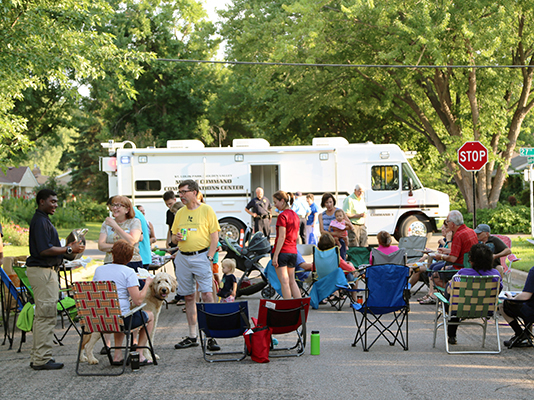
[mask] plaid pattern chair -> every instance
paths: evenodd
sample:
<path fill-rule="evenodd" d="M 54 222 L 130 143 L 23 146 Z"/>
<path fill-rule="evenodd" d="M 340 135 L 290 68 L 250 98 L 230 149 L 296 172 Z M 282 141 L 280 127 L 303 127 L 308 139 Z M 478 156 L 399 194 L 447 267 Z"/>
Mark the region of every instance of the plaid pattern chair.
<path fill-rule="evenodd" d="M 451 281 L 451 286 L 449 290 L 451 295 L 448 300 L 442 293 L 435 293 L 438 300 L 435 319 L 433 347 L 435 347 L 437 331 L 442 325 L 444 327 L 446 350 L 449 354 L 473 354 L 477 353 L 492 354 L 497 354 L 501 352 L 501 348 L 499 336 L 499 328 L 497 318 L 498 296 L 500 285 L 500 276 L 479 276 L 455 275 Z M 477 325 L 482 327 L 483 331 L 482 347 L 485 347 L 487 324 L 489 319 L 493 319 L 496 329 L 496 333 L 498 348 L 497 350 L 489 350 L 476 351 L 472 350 L 464 351 L 450 351 L 447 336 L 447 328 L 449 324 L 460 325 Z M 460 318 L 459 322 L 451 321 L 452 318 Z M 439 318 L 443 318 L 443 322 L 438 324 Z M 477 319 L 481 321 L 472 321 Z"/>
<path fill-rule="evenodd" d="M 94 281 L 92 282 L 74 282 L 74 296 L 82 329 L 82 333 L 77 360 L 76 373 L 83 376 L 111 376 L 120 375 L 124 372 L 130 349 L 129 343 L 132 329 L 131 325 L 132 319 L 130 319 L 129 327 L 124 325 L 124 318 L 129 316 L 142 309 L 145 305 L 145 303 L 131 310 L 126 314 L 122 315 L 119 300 L 115 283 L 112 281 Z M 107 354 L 110 364 L 112 364 L 112 358 L 110 350 L 119 348 L 124 350 L 124 362 L 121 370 L 116 373 L 83 373 L 79 372 L 80 356 L 82 350 L 83 336 L 95 332 L 99 332 L 107 350 Z M 116 333 L 119 332 L 124 333 L 126 337 L 126 345 L 119 347 L 107 347 L 104 337 L 104 333 Z M 158 364 L 148 332 L 147 331 L 148 346 L 137 346 L 137 348 L 146 348 L 150 350 L 154 365 Z M 143 320 L 142 327 L 146 330 L 146 326 Z"/>

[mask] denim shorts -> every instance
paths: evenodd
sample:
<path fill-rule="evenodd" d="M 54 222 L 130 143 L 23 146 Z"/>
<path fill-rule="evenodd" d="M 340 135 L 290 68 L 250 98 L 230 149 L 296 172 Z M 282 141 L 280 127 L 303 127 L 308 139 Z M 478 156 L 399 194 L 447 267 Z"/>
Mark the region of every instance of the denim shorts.
<path fill-rule="evenodd" d="M 130 319 L 132 319 L 132 322 L 131 329 L 133 329 L 143 325 L 143 321 L 146 323 L 148 320 L 148 315 L 145 311 L 139 310 L 132 315 L 125 318 L 124 317 L 124 321 L 125 327 L 129 327 L 128 326 Z"/>

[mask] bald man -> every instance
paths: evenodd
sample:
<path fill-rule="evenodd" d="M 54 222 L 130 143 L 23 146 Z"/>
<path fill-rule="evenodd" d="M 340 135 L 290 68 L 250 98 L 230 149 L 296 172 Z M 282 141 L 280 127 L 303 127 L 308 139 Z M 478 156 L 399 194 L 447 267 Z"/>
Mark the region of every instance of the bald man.
<path fill-rule="evenodd" d="M 264 196 L 264 192 L 263 188 L 259 187 L 256 190 L 256 197 L 250 201 L 247 205 L 245 209 L 246 212 L 253 217 L 254 221 L 254 232 L 263 232 L 264 236 L 270 238 L 271 211 L 271 206 L 270 202 L 268 198 Z"/>

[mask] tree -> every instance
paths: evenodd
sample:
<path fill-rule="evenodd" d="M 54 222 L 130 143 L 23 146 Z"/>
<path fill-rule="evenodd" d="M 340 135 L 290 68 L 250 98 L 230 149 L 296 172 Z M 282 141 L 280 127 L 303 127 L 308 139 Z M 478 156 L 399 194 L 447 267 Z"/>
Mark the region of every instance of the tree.
<path fill-rule="evenodd" d="M 45 94 L 47 88 L 55 87 L 43 98 L 47 101 L 40 105 L 37 100 L 33 109 L 43 117 L 47 117 L 51 110 L 66 99 L 78 95 L 75 89 L 82 78 L 105 78 L 114 81 L 116 85 L 130 97 L 136 94 L 126 77 L 139 75 L 141 71 L 140 63 L 150 58 L 150 54 L 136 52 L 129 49 L 120 49 L 114 45 L 112 35 L 99 32 L 99 27 L 113 11 L 105 0 L 5 0 L 0 11 L 0 160 L 15 160 L 30 148 L 33 138 L 26 134 L 33 128 L 29 121 L 40 122 L 36 114 L 28 115 L 29 109 L 15 109 L 16 102 L 23 102 L 31 92 Z M 112 77 L 105 71 L 113 71 Z M 47 126 L 41 124 L 46 133 Z"/>
<path fill-rule="evenodd" d="M 255 79 L 246 78 L 251 93 L 258 93 L 256 99 L 263 98 L 275 115 L 285 115 L 288 122 L 295 115 L 301 119 L 305 114 L 318 118 L 328 109 L 340 117 L 350 114 L 364 116 L 370 120 L 395 121 L 414 135 L 403 135 L 410 141 L 423 139 L 437 151 L 465 198 L 472 198 L 471 175 L 457 166 L 456 157 L 457 148 L 467 140 L 479 140 L 490 149 L 490 162 L 478 173 L 477 208 L 495 207 L 524 120 L 534 105 L 532 93 L 534 26 L 533 3 L 509 0 L 497 2 L 460 0 L 453 2 L 422 0 L 358 1 L 288 1 L 235 0 L 233 6 L 222 15 L 228 19 L 221 32 L 228 41 L 230 58 L 242 60 L 349 64 L 390 65 L 386 68 L 322 68 L 254 67 Z M 516 69 L 485 69 L 485 65 L 513 65 L 523 67 Z M 394 68 L 400 65 L 414 65 L 447 66 L 442 68 Z M 359 133 L 361 118 L 357 118 L 347 132 Z M 457 69 L 453 65 L 467 65 L 473 68 Z"/>

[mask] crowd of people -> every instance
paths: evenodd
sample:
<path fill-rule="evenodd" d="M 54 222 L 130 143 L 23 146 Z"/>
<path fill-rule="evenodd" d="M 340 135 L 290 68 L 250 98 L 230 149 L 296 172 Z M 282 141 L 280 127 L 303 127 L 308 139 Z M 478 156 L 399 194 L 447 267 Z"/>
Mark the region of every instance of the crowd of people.
<path fill-rule="evenodd" d="M 281 285 L 282 298 L 286 299 L 302 297 L 295 278 L 295 268 L 299 266 L 307 270 L 313 267 L 297 252 L 297 243 L 317 244 L 322 251 L 338 245 L 340 252 L 340 267 L 348 274 L 356 273 L 354 266 L 345 260 L 348 247 L 368 247 L 368 240 L 365 222 L 367 211 L 363 196 L 365 188 L 357 183 L 352 194 L 346 198 L 341 208 L 336 208 L 336 198 L 330 193 L 323 194 L 321 201 L 323 212 L 319 213 L 313 194 L 291 193 L 279 190 L 272 195 L 272 205 L 261 187 L 256 188 L 256 197 L 247 204 L 246 211 L 253 219 L 255 231 L 270 237 L 273 214 L 277 215 L 271 261 Z M 213 302 L 218 297 L 224 302 L 234 301 L 237 291 L 236 260 L 226 259 L 222 262 L 222 280 L 218 276 L 219 223 L 213 209 L 203 201 L 198 183 L 192 179 L 180 183 L 178 190 L 179 200 L 172 191 L 164 193 L 163 199 L 168 208 L 165 219 L 168 226 L 166 242 L 167 250 L 172 254 L 178 286 L 176 302 L 183 298 L 189 331 L 174 348 L 181 349 L 198 346 L 197 329 L 196 301 Z M 57 232 L 49 218 L 57 207 L 57 194 L 44 188 L 36 196 L 37 209 L 30 225 L 29 241 L 30 255 L 27 261 L 28 277 L 34 292 L 36 305 L 30 366 L 34 369 L 61 369 L 63 364 L 55 361 L 52 355 L 53 329 L 55 325 L 58 294 L 57 271 L 65 255 L 82 253 L 86 247 L 80 241 L 61 246 Z M 105 253 L 104 265 L 96 269 L 94 280 L 112 280 L 116 282 L 123 311 L 128 310 L 130 300 L 135 304 L 140 304 L 151 278 L 140 284 L 136 272 L 141 268 L 147 268 L 151 261 L 151 246 L 156 240 L 153 225 L 145 219 L 143 206 L 134 207 L 128 197 L 114 196 L 107 201 L 111 215 L 103 221 L 98 242 L 98 249 Z M 446 286 L 439 271 L 454 270 L 459 275 L 489 275 L 504 276 L 500 260 L 510 254 L 510 249 L 496 236 L 492 235 L 490 226 L 482 223 L 474 229 L 467 228 L 460 212 L 452 210 L 443 225 L 439 248 L 433 251 L 429 249 L 420 261 L 426 261 L 427 268 L 423 266 L 410 277 L 412 286 L 425 275 L 429 277 L 430 292 L 418 300 L 422 304 L 432 304 L 436 301 L 433 294 L 434 286 Z M 534 321 L 534 266 L 529 273 L 524 290 L 513 298 L 504 301 L 503 315 L 514 331 L 514 337 L 504 343 L 523 343 L 527 340 L 520 321 Z M 372 250 L 388 255 L 398 250 L 389 233 L 382 231 L 377 234 L 378 247 Z M 149 334 L 154 316 L 143 312 L 133 316 L 135 326 L 140 326 L 144 320 Z M 449 344 L 456 344 L 456 326 L 451 324 L 448 334 Z M 218 343 L 209 337 L 207 345 L 209 351 L 221 350 Z M 140 345 L 146 341 L 146 333 L 141 331 L 138 338 Z M 118 334 L 114 339 L 117 347 L 124 339 Z M 114 362 L 121 364 L 120 353 L 114 353 Z M 0 263 L 3 255 L 2 241 L 0 234 Z"/>

